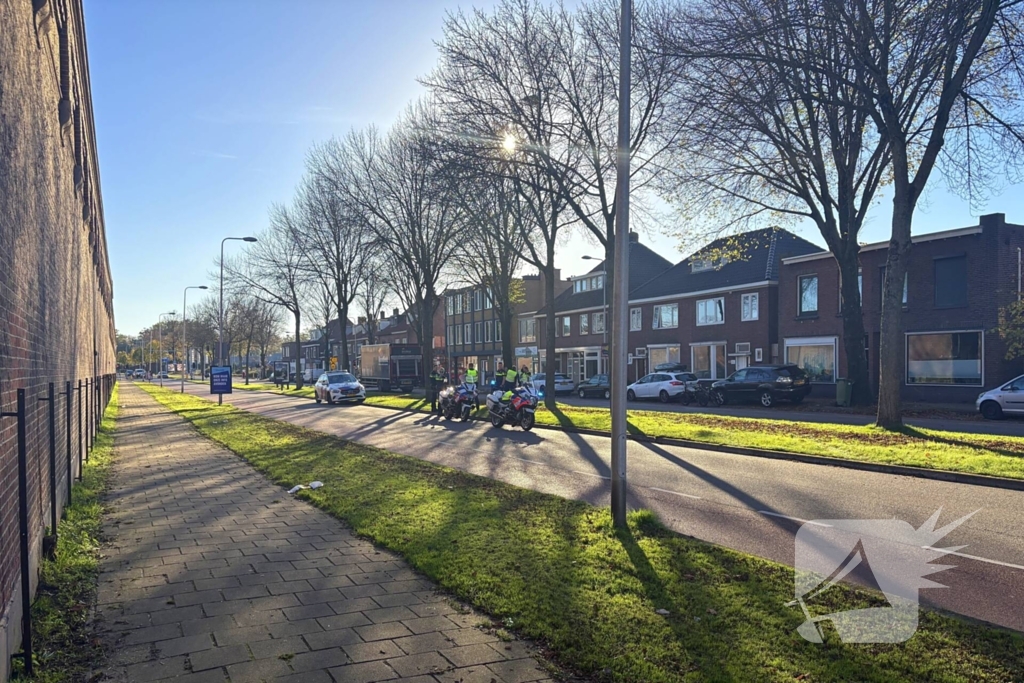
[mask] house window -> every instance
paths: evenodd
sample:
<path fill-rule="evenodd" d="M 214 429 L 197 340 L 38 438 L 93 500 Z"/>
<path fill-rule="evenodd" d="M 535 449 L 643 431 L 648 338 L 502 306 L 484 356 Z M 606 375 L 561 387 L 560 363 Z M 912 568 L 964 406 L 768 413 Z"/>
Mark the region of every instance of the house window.
<path fill-rule="evenodd" d="M 691 359 L 692 371 L 699 379 L 724 379 L 727 375 L 727 353 L 725 344 L 693 344 L 691 348 Z"/>
<path fill-rule="evenodd" d="M 786 339 L 785 344 L 786 362 L 802 368 L 807 374 L 810 381 L 816 383 L 835 383 L 837 337 L 822 337 L 820 338 L 802 338 Z"/>
<path fill-rule="evenodd" d="M 455 325 L 455 344 L 460 346 L 463 342 L 463 327 L 459 325 Z"/>
<path fill-rule="evenodd" d="M 581 314 L 579 317 L 579 335 L 585 335 L 589 334 L 589 314 Z"/>
<path fill-rule="evenodd" d="M 593 290 L 597 290 L 603 288 L 604 277 L 603 275 L 599 275 L 591 278 L 590 288 Z"/>
<path fill-rule="evenodd" d="M 759 319 L 759 293 L 742 294 L 741 301 L 741 321 L 755 321 Z"/>
<path fill-rule="evenodd" d="M 475 310 L 483 310 L 484 306 L 484 295 L 483 290 L 477 290 L 474 292 L 475 304 Z"/>
<path fill-rule="evenodd" d="M 453 315 L 454 311 L 453 297 L 449 295 L 446 298 L 446 312 L 449 316 Z"/>
<path fill-rule="evenodd" d="M 680 345 L 673 345 L 663 347 L 650 347 L 648 350 L 649 366 L 651 370 L 662 364 L 673 363 L 680 363 Z"/>
<path fill-rule="evenodd" d="M 485 321 L 484 326 L 485 342 L 489 343 L 493 341 L 493 325 L 492 321 Z"/>
<path fill-rule="evenodd" d="M 467 323 L 463 325 L 464 329 L 464 334 L 463 332 L 464 339 L 464 343 L 468 345 L 472 343 L 472 324 Z"/>
<path fill-rule="evenodd" d="M 965 255 L 943 258 L 934 260 L 934 279 L 935 307 L 940 308 L 962 307 L 967 305 L 967 264 Z"/>
<path fill-rule="evenodd" d="M 602 313 L 593 313 L 593 332 L 596 334 L 603 334 L 605 331 L 605 313 L 601 312 Z"/>
<path fill-rule="evenodd" d="M 642 330 L 642 308 L 630 308 L 630 331 L 638 331 Z"/>
<path fill-rule="evenodd" d="M 462 314 L 462 294 L 457 295 L 453 296 L 454 310 L 454 314 Z"/>
<path fill-rule="evenodd" d="M 468 291 L 463 293 L 464 301 L 464 311 L 468 313 L 473 311 L 472 304 L 472 293 Z"/>
<path fill-rule="evenodd" d="M 561 318 L 561 328 L 562 336 L 566 337 L 571 335 L 571 316 L 565 316 Z"/>
<path fill-rule="evenodd" d="M 591 279 L 589 278 L 584 278 L 575 281 L 574 286 L 574 292 L 579 293 L 589 291 Z"/>
<path fill-rule="evenodd" d="M 697 273 L 702 272 L 723 267 L 729 260 L 725 257 L 721 257 L 717 259 L 701 258 L 695 258 L 691 259 L 691 273 Z"/>
<path fill-rule="evenodd" d="M 983 333 L 979 331 L 959 331 L 957 332 L 913 333 L 907 334 L 907 384 L 931 384 L 981 386 L 983 382 Z"/>
<path fill-rule="evenodd" d="M 886 266 L 881 266 L 879 269 L 880 273 L 878 290 L 879 292 L 879 308 L 881 308 L 884 297 L 884 285 L 886 270 Z M 909 273 L 905 271 L 902 298 L 902 303 L 905 309 L 908 303 L 908 291 Z"/>
<path fill-rule="evenodd" d="M 484 339 L 483 334 L 483 322 L 476 322 L 475 325 L 474 335 L 477 343 L 481 343 Z"/>
<path fill-rule="evenodd" d="M 489 287 L 485 290 L 484 297 L 484 309 L 489 310 L 493 308 L 493 300 L 492 291 Z"/>
<path fill-rule="evenodd" d="M 532 318 L 527 319 L 521 319 L 519 322 L 519 341 L 525 343 L 536 341 L 536 334 L 535 330 L 536 320 Z"/>
<path fill-rule="evenodd" d="M 697 303 L 697 325 L 707 325 L 720 324 L 724 323 L 724 297 L 717 297 L 712 299 L 700 300 Z"/>
<path fill-rule="evenodd" d="M 494 320 L 495 336 L 495 342 L 502 342 L 502 326 L 500 320 Z"/>
<path fill-rule="evenodd" d="M 678 327 L 678 304 L 671 304 L 667 305 L 653 306 L 652 329 L 666 329 Z"/>
<path fill-rule="evenodd" d="M 863 306 L 863 277 L 862 268 L 858 268 L 858 296 Z M 840 271 L 839 276 L 838 299 L 840 312 L 843 310 L 842 275 Z"/>
<path fill-rule="evenodd" d="M 816 314 L 818 310 L 818 279 L 817 275 L 806 275 L 798 277 L 798 314 L 802 316 Z"/>
<path fill-rule="evenodd" d="M 451 346 L 454 340 L 453 337 L 453 326 L 448 326 L 446 331 L 446 335 L 447 345 Z"/>

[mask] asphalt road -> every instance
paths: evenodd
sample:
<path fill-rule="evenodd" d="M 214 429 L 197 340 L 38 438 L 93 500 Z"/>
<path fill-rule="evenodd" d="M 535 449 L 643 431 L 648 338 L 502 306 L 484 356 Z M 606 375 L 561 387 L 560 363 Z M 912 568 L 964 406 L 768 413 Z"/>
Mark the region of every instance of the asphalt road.
<path fill-rule="evenodd" d="M 922 603 L 1024 632 L 1024 492 L 692 449 L 629 442 L 629 507 L 652 509 L 664 523 L 677 532 L 793 566 L 796 534 L 805 521 L 847 519 L 901 519 L 918 528 L 941 507 L 940 526 L 977 510 L 971 518 L 940 541 L 929 544 L 938 547 L 963 546 L 956 556 L 946 556 L 940 564 L 954 566 L 929 578 L 948 587 L 922 589 Z M 483 422 L 449 423 L 435 416 L 356 405 L 318 405 L 313 401 L 260 392 L 237 392 L 224 401 L 248 411 L 535 490 L 606 506 L 610 496 L 609 438 L 541 429 L 527 433 L 507 428 L 499 432 Z M 209 398 L 206 385 L 187 384 L 186 392 Z"/>
<path fill-rule="evenodd" d="M 761 419 L 792 420 L 820 423 L 831 423 L 851 425 L 866 425 L 874 423 L 874 416 L 854 413 L 800 410 L 783 403 L 776 407 L 767 409 L 751 404 L 701 407 L 697 405 L 685 406 L 675 401 L 664 405 L 656 400 L 630 402 L 629 409 L 661 410 L 677 412 L 707 413 Z M 906 425 L 935 430 L 1006 436 L 1024 436 L 1024 419 L 1016 416 L 997 421 L 985 420 L 974 414 L 965 414 L 965 418 L 936 418 L 914 417 L 905 418 Z M 588 407 L 609 407 L 609 400 L 595 398 L 581 399 L 575 395 L 559 395 L 558 401 L 569 405 Z"/>

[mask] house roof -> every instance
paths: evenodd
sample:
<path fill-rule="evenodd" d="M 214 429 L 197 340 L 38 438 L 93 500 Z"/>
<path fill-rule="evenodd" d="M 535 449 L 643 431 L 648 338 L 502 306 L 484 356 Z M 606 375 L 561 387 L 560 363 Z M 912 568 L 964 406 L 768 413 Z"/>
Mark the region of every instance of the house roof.
<path fill-rule="evenodd" d="M 642 284 L 671 268 L 671 262 L 637 241 L 630 241 L 629 246 L 629 287 L 630 293 Z M 560 312 L 592 308 L 599 308 L 603 305 L 605 294 L 599 289 L 576 293 L 573 287 L 570 287 L 555 298 L 555 312 Z M 588 274 L 605 272 L 605 261 L 601 261 L 598 265 L 591 269 Z M 607 288 L 607 277 L 604 284 Z M 610 305 L 610 292 L 608 292 L 609 302 Z M 546 311 L 544 307 L 539 313 Z"/>
<path fill-rule="evenodd" d="M 732 287 L 753 283 L 777 280 L 781 258 L 820 252 L 820 247 L 792 233 L 780 228 L 765 228 L 716 240 L 676 265 L 646 282 L 630 293 L 630 300 L 647 300 Z M 703 256 L 714 258 L 725 256 L 727 261 L 721 265 L 693 273 L 693 262 L 702 260 Z"/>

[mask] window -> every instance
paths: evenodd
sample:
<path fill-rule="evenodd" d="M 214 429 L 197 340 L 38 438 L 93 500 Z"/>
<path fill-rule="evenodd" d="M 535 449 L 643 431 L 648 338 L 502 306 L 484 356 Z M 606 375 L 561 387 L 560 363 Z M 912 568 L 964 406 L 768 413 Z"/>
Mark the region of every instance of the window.
<path fill-rule="evenodd" d="M 697 273 L 702 272 L 723 267 L 729 260 L 724 256 L 717 259 L 701 258 L 695 258 L 691 259 L 691 273 Z"/>
<path fill-rule="evenodd" d="M 475 304 L 475 310 L 479 311 L 484 309 L 484 294 L 483 290 L 477 290 L 474 292 Z"/>
<path fill-rule="evenodd" d="M 881 309 L 882 302 L 884 298 L 884 284 L 886 269 L 885 265 L 879 268 L 880 273 L 878 290 L 879 292 L 879 306 Z M 905 309 L 908 303 L 908 287 L 909 273 L 905 272 L 903 287 L 902 302 Z"/>
<path fill-rule="evenodd" d="M 602 313 L 593 313 L 593 332 L 596 334 L 603 334 L 605 331 L 605 313 L 601 312 Z"/>
<path fill-rule="evenodd" d="M 571 336 L 571 316 L 566 316 L 561 319 L 561 330 L 562 336 Z"/>
<path fill-rule="evenodd" d="M 961 307 L 967 305 L 967 267 L 965 255 L 943 258 L 934 260 L 934 279 L 935 307 L 942 308 Z"/>
<path fill-rule="evenodd" d="M 754 350 L 755 351 L 754 358 L 755 362 L 763 362 L 763 349 L 759 347 Z"/>
<path fill-rule="evenodd" d="M 642 308 L 630 308 L 630 331 L 638 331 L 642 330 Z"/>
<path fill-rule="evenodd" d="M 724 323 L 724 297 L 717 297 L 712 299 L 700 300 L 697 303 L 697 325 L 707 325 L 720 324 Z"/>
<path fill-rule="evenodd" d="M 863 275 L 862 268 L 858 268 L 858 295 L 863 307 Z M 843 309 L 842 277 L 841 271 L 839 274 L 838 287 L 838 306 L 840 313 Z"/>
<path fill-rule="evenodd" d="M 912 333 L 907 335 L 907 384 L 936 384 L 981 386 L 983 382 L 982 366 L 983 360 L 983 339 L 981 331 L 966 331 L 962 332 L 930 333 Z"/>
<path fill-rule="evenodd" d="M 649 367 L 653 369 L 661 365 L 669 363 L 680 363 L 680 345 L 673 345 L 664 347 L 653 347 L 649 348 Z"/>
<path fill-rule="evenodd" d="M 591 279 L 589 278 L 585 278 L 574 281 L 574 292 L 579 293 L 589 291 Z"/>
<path fill-rule="evenodd" d="M 459 325 L 455 325 L 455 344 L 460 346 L 463 342 L 463 327 Z"/>
<path fill-rule="evenodd" d="M 462 295 L 458 294 L 453 297 L 454 302 L 454 314 L 462 314 Z"/>
<path fill-rule="evenodd" d="M 502 342 L 502 328 L 501 321 L 497 320 L 494 322 L 495 332 L 495 342 Z"/>
<path fill-rule="evenodd" d="M 453 315 L 454 307 L 453 300 L 453 296 L 446 296 L 446 312 L 449 316 Z"/>
<path fill-rule="evenodd" d="M 477 343 L 481 343 L 484 339 L 483 334 L 483 322 L 475 322 L 474 337 L 476 339 Z"/>
<path fill-rule="evenodd" d="M 464 311 L 468 313 L 472 311 L 472 293 L 468 291 L 463 293 L 464 302 L 463 307 L 464 307 Z"/>
<path fill-rule="evenodd" d="M 818 279 L 817 275 L 807 275 L 798 277 L 798 315 L 804 316 L 817 314 L 818 309 Z"/>
<path fill-rule="evenodd" d="M 579 335 L 585 335 L 589 334 L 589 314 L 581 314 L 579 317 Z"/>
<path fill-rule="evenodd" d="M 454 339 L 453 330 L 453 326 L 448 326 L 446 332 L 446 341 L 448 346 L 452 346 Z"/>
<path fill-rule="evenodd" d="M 468 345 L 472 343 L 472 324 L 468 323 L 463 325 L 464 331 L 463 335 L 464 339 L 464 343 Z"/>
<path fill-rule="evenodd" d="M 653 306 L 652 329 L 665 329 L 678 327 L 678 304 L 672 304 L 668 305 Z"/>
<path fill-rule="evenodd" d="M 536 341 L 536 335 L 535 330 L 536 320 L 532 318 L 527 319 L 521 319 L 519 322 L 519 341 L 524 343 Z"/>
<path fill-rule="evenodd" d="M 493 341 L 493 325 L 492 321 L 486 321 L 484 324 L 484 333 L 485 335 L 484 340 L 489 343 Z"/>
<path fill-rule="evenodd" d="M 727 375 L 727 353 L 725 344 L 696 344 L 691 346 L 691 352 L 692 370 L 699 379 L 724 379 Z"/>
<path fill-rule="evenodd" d="M 785 344 L 786 362 L 797 366 L 804 370 L 811 382 L 820 383 L 835 383 L 836 355 L 836 337 L 823 337 L 821 338 L 804 338 L 786 339 Z"/>
<path fill-rule="evenodd" d="M 484 298 L 484 309 L 489 310 L 493 308 L 493 297 L 491 288 L 488 287 L 485 291 Z"/>
<path fill-rule="evenodd" d="M 759 319 L 759 293 L 749 293 L 741 295 L 741 321 L 755 321 Z"/>
<path fill-rule="evenodd" d="M 603 286 L 604 279 L 603 275 L 597 275 L 599 276 L 592 277 L 590 283 L 590 290 L 600 290 Z"/>

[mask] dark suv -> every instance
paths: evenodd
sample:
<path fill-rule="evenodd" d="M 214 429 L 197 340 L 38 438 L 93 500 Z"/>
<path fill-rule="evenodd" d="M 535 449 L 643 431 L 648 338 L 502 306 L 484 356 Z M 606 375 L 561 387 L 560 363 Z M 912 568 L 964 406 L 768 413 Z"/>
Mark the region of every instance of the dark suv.
<path fill-rule="evenodd" d="M 802 369 L 794 365 L 778 365 L 776 366 L 752 366 L 737 371 L 726 379 L 714 382 L 711 388 L 720 392 L 726 402 L 758 401 L 763 407 L 770 407 L 779 399 L 788 400 L 795 404 L 801 402 L 811 390 L 809 379 Z"/>

